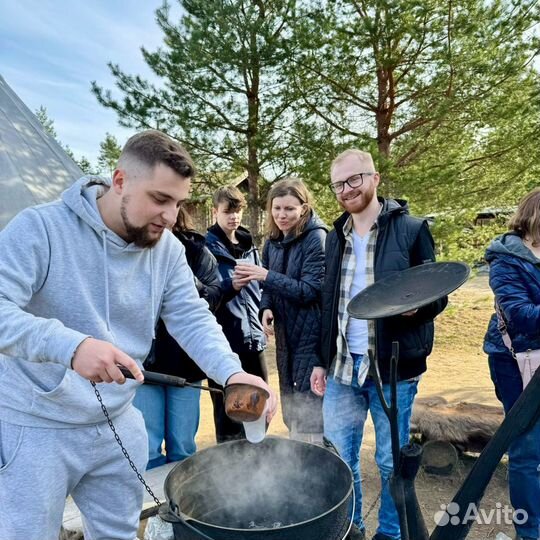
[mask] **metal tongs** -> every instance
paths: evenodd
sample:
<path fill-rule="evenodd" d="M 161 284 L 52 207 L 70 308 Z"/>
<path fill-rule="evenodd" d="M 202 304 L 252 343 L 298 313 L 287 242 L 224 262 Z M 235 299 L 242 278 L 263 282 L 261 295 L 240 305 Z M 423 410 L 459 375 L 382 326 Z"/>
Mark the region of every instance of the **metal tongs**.
<path fill-rule="evenodd" d="M 188 383 L 185 378 L 160 373 L 141 370 L 145 379 L 143 384 L 149 384 L 170 386 L 177 387 L 190 387 L 205 390 L 210 392 L 219 393 L 223 395 L 225 411 L 226 415 L 235 422 L 250 422 L 256 420 L 263 414 L 266 401 L 269 397 L 269 393 L 263 388 L 249 384 L 243 383 L 235 383 L 226 385 L 224 389 L 214 388 L 203 385 Z M 133 374 L 125 367 L 118 365 L 119 369 L 126 378 L 134 379 Z"/>
<path fill-rule="evenodd" d="M 171 375 L 154 372 L 143 370 L 142 371 L 144 378 L 144 384 L 149 384 L 170 386 L 177 387 L 189 387 L 204 390 L 211 392 L 224 394 L 223 390 L 217 388 L 213 388 L 208 386 L 190 383 L 184 378 Z M 134 375 L 125 367 L 118 365 L 118 367 L 122 373 L 126 378 L 135 379 Z"/>

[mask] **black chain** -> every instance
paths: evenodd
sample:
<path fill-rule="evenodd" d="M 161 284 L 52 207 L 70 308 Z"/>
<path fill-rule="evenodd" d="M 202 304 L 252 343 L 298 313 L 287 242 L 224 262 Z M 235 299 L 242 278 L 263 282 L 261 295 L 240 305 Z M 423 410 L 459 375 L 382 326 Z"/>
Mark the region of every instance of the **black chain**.
<path fill-rule="evenodd" d="M 148 493 L 153 499 L 157 506 L 161 506 L 161 502 L 155 495 L 144 479 L 131 459 L 120 438 L 109 415 L 108 411 L 96 386 L 95 382 L 91 381 L 94 391 L 99 402 L 104 415 L 113 434 L 125 457 L 128 461 L 130 466 L 136 474 L 139 480 L 143 485 Z"/>

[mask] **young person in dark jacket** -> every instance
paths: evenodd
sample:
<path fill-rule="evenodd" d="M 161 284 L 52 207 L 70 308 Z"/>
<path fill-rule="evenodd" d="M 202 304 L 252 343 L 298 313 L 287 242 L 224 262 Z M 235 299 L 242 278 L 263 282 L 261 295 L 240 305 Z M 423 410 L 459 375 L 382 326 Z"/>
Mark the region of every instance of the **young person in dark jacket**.
<path fill-rule="evenodd" d="M 495 239 L 487 249 L 485 257 L 490 266 L 489 280 L 513 349 L 517 352 L 540 349 L 540 189 L 536 189 L 524 197 L 510 223 L 510 231 Z M 516 512 L 515 528 L 518 540 L 535 540 L 540 538 L 540 420 L 537 420 L 528 432 L 517 438 L 509 448 L 509 489 L 511 502 Z M 517 362 L 503 341 L 496 314 L 492 315 L 484 343 L 484 350 L 488 355 L 491 375 L 498 399 L 502 402 L 505 412 L 509 411 L 523 391 L 523 383 Z"/>
<path fill-rule="evenodd" d="M 320 355 L 321 309 L 321 291 L 324 272 L 324 243 L 328 229 L 312 209 L 312 197 L 304 183 L 299 178 L 286 178 L 274 184 L 269 192 L 267 202 L 267 226 L 269 237 L 263 249 L 263 268 L 246 264 L 238 265 L 236 271 L 239 276 L 260 281 L 264 287 L 260 311 L 265 332 L 276 335 L 276 356 L 280 385 L 281 401 L 284 421 L 290 431 L 290 438 L 313 442 L 322 442 L 323 431 L 322 412 L 322 399 L 311 392 L 310 379 L 314 366 L 323 366 Z"/>
<path fill-rule="evenodd" d="M 372 379 L 368 375 L 368 349 L 373 351 L 380 370 L 385 397 L 390 402 L 389 370 L 392 342 L 399 341 L 399 355 L 397 394 L 400 445 L 408 443 L 411 412 L 419 377 L 426 369 L 426 359 L 432 349 L 434 330 L 433 319 L 447 304 L 446 298 L 400 316 L 371 321 L 350 318 L 347 312 L 348 302 L 365 287 L 397 271 L 434 261 L 434 244 L 426 221 L 409 216 L 406 202 L 376 197 L 380 179 L 370 154 L 351 148 L 339 155 L 331 165 L 331 187 L 345 212 L 334 224 L 334 228 L 328 235 L 325 252 L 326 272 L 322 297 L 322 357 L 325 368 L 315 368 L 312 375 L 313 392 L 324 396 L 323 411 L 325 437 L 330 439 L 353 471 L 355 492 L 354 526 L 348 538 L 357 539 L 366 537 L 362 515 L 362 497 L 360 475 L 360 449 L 365 421 L 369 410 L 374 423 L 376 438 L 376 461 L 381 475 L 382 489 L 378 528 L 373 540 L 398 540 L 400 536 L 399 521 L 388 484 L 393 468 L 389 422 L 383 410 Z"/>
<path fill-rule="evenodd" d="M 196 452 L 195 438 L 199 424 L 200 412 L 200 389 L 187 387 L 181 388 L 153 385 L 142 385 L 137 389 L 134 404 L 143 414 L 148 435 L 149 453 L 148 470 L 169 462 L 181 461 Z M 191 218 L 183 205 L 179 210 L 177 220 L 172 232 L 185 248 L 187 262 L 194 275 L 195 283 L 200 296 L 206 300 L 211 310 L 215 312 L 221 300 L 220 278 L 216 260 L 206 246 L 204 236 L 195 231 Z M 163 321 L 159 319 L 153 351 L 146 361 L 144 366 L 146 370 L 178 376 L 184 378 L 189 382 L 200 384 L 206 376 L 168 332 Z M 162 444 L 165 439 L 166 455 L 162 454 Z"/>
<path fill-rule="evenodd" d="M 255 374 L 267 381 L 267 372 L 264 354 L 266 340 L 261 322 L 258 317 L 260 307 L 261 293 L 258 283 L 239 279 L 233 274 L 239 259 L 260 266 L 260 258 L 250 232 L 240 225 L 247 200 L 236 186 L 225 186 L 215 192 L 213 198 L 213 215 L 216 223 L 209 228 L 206 237 L 207 246 L 217 260 L 221 281 L 222 302 L 216 313 L 216 317 L 233 351 L 237 353 L 243 367 L 248 373 Z M 220 394 L 212 393 L 211 397 L 213 402 L 216 437 L 218 443 L 245 437 L 242 425 L 231 420 L 225 414 L 223 398 Z M 216 382 L 209 380 L 210 386 L 221 388 Z"/>

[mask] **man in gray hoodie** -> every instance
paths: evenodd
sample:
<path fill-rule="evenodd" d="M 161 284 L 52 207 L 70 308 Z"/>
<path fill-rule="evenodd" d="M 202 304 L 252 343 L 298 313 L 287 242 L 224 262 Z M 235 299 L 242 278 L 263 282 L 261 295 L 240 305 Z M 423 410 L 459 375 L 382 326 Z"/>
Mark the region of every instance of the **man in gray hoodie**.
<path fill-rule="evenodd" d="M 138 383 L 143 381 L 140 365 L 149 352 L 157 321 L 161 316 L 169 332 L 210 377 L 220 383 L 248 382 L 270 390 L 270 418 L 276 409 L 275 395 L 262 379 L 245 373 L 206 304 L 198 295 L 182 246 L 168 229 L 174 224 L 179 206 L 188 196 L 194 169 L 190 156 L 178 143 L 158 131 L 146 131 L 131 138 L 125 146 L 110 184 L 98 178 L 82 178 L 62 194 L 62 200 L 21 211 L 0 234 L 0 540 L 50 540 L 58 538 L 66 495 L 71 494 L 82 513 L 85 539 L 135 539 L 144 491 L 108 427 L 90 380 L 95 383 L 127 451 L 140 472 L 145 469 L 148 452 L 146 434 L 141 414 L 131 404 Z M 125 366 L 137 379 L 126 381 L 117 365 Z"/>

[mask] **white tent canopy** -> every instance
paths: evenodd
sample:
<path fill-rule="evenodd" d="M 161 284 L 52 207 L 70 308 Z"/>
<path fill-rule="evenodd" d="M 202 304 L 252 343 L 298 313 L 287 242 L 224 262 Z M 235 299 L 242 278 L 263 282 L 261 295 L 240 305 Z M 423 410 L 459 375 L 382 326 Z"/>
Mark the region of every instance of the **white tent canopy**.
<path fill-rule="evenodd" d="M 20 211 L 27 207 L 57 199 L 64 190 L 83 174 L 81 170 L 54 139 L 44 131 L 39 121 L 9 86 L 0 75 L 0 230 Z"/>

